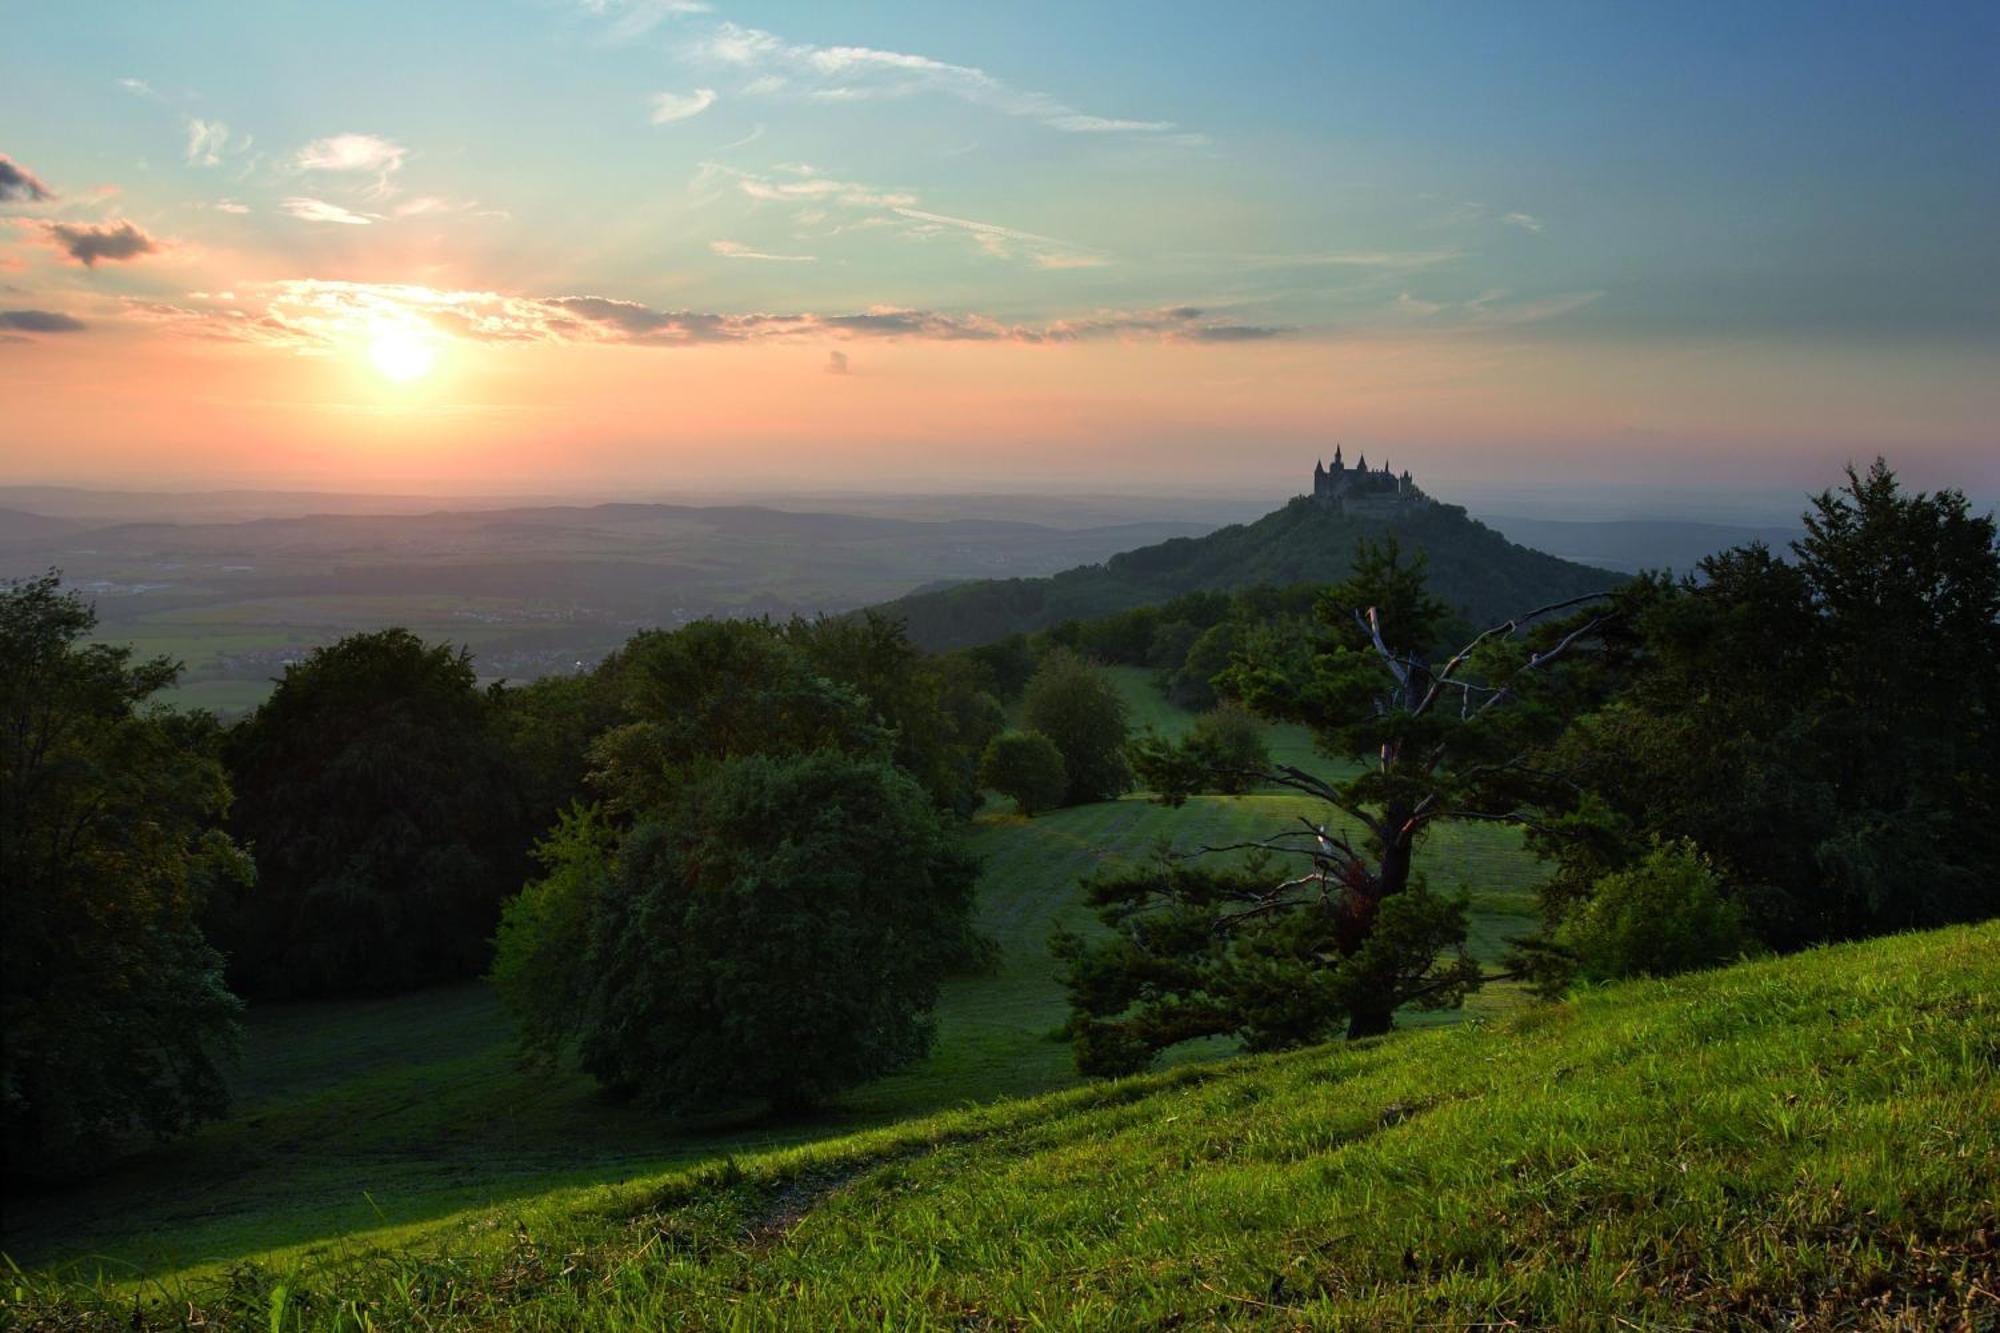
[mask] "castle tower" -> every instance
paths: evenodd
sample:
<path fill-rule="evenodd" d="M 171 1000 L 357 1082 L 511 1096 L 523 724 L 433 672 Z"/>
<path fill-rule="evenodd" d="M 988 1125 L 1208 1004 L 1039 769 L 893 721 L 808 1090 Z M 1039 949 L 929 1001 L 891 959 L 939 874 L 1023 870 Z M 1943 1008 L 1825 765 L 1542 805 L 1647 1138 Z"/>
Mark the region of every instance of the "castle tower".
<path fill-rule="evenodd" d="M 1337 472 L 1344 470 L 1344 464 L 1342 460 L 1342 451 L 1341 447 L 1337 442 L 1336 451 L 1331 470 Z"/>

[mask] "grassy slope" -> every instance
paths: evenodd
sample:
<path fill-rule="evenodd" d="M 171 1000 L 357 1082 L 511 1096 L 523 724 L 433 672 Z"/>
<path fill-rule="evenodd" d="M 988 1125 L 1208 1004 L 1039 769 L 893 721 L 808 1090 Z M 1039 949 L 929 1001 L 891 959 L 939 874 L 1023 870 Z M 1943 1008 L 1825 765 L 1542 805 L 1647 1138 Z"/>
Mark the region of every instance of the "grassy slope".
<path fill-rule="evenodd" d="M 275 1328 L 370 1320 L 378 1327 L 1165 1327 L 1176 1326 L 1691 1328 L 1992 1327 L 2000 1306 L 2000 923 L 1817 951 L 1675 980 L 1624 985 L 1502 1019 L 1278 1056 L 1221 1062 L 964 1112 L 466 1220 L 415 1249 L 301 1269 L 246 1270 L 233 1282 L 160 1289 L 161 1315 L 194 1306 Z M 20 1315 L 87 1310 L 93 1298 L 28 1284 L 12 1298 Z"/>
<path fill-rule="evenodd" d="M 936 1051 L 922 1066 L 850 1093 L 837 1114 L 805 1125 L 667 1123 L 600 1099 L 588 1079 L 571 1073 L 527 1073 L 514 1066 L 506 1017 L 485 986 L 458 987 L 381 1000 L 285 1005 L 254 1010 L 233 1117 L 151 1153 L 78 1190 L 9 1202 L 4 1248 L 23 1264 L 98 1258 L 115 1271 L 167 1272 L 286 1247 L 309 1247 L 354 1235 L 430 1224 L 466 1210 L 530 1198 L 552 1189 L 616 1182 L 702 1160 L 835 1135 L 967 1103 L 1050 1091 L 1075 1083 L 1068 1046 L 1049 1038 L 1066 1013 L 1045 940 L 1057 920 L 1089 924 L 1076 899 L 1076 878 L 1107 856 L 1142 857 L 1164 836 L 1184 843 L 1230 841 L 1281 825 L 1313 804 L 1285 795 L 1198 798 L 1174 812 L 1131 798 L 1023 819 L 994 811 L 981 817 L 972 840 L 988 862 L 980 896 L 984 928 L 1002 944 L 1001 966 L 991 975 L 952 979 L 942 995 Z M 1475 891 L 1474 948 L 1488 960 L 1529 925 L 1536 868 L 1508 829 L 1445 830 L 1429 850 L 1433 878 Z M 1146 672 L 1115 672 L 1141 722 L 1176 733 L 1192 720 L 1148 687 Z M 1492 1012 L 1519 998 L 1505 987 L 1475 997 L 1473 1012 Z M 1280 730 L 1273 746 L 1297 759 L 1310 757 L 1303 735 Z M 1412 1015 L 1410 1023 L 1435 1022 L 1449 1015 Z"/>

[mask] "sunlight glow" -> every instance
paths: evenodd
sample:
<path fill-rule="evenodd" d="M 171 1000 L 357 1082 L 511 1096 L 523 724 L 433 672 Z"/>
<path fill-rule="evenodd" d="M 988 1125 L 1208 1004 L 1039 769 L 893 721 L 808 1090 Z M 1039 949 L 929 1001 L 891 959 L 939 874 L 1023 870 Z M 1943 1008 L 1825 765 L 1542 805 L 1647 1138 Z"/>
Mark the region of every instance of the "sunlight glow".
<path fill-rule="evenodd" d="M 390 329 L 375 336 L 370 345 L 370 356 L 377 370 L 385 377 L 395 382 L 404 383 L 420 378 L 431 370 L 437 351 L 429 340 L 407 329 Z"/>

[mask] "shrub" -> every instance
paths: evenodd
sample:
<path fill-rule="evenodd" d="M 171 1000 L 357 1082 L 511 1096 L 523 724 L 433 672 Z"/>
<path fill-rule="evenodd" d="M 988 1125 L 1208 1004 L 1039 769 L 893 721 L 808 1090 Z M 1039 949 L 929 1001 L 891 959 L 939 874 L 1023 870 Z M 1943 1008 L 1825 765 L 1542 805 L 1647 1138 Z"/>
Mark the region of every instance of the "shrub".
<path fill-rule="evenodd" d="M 1258 779 L 1257 774 L 1270 766 L 1270 759 L 1263 723 L 1239 705 L 1227 703 L 1197 718 L 1186 744 L 1208 771 L 1214 790 L 1232 795 L 1245 793 Z"/>
<path fill-rule="evenodd" d="M 1014 800 L 1021 814 L 1029 816 L 1060 804 L 1069 784 L 1062 754 L 1052 740 L 1036 731 L 1007 733 L 993 738 L 982 756 L 979 773 L 981 784 Z"/>
<path fill-rule="evenodd" d="M 516 1021 L 523 1053 L 536 1061 L 553 1061 L 578 1030 L 588 995 L 588 974 L 581 964 L 589 946 L 591 921 L 610 873 L 617 835 L 596 806 L 574 805 L 561 816 L 556 827 L 536 846 L 534 856 L 547 872 L 503 906 L 490 979 Z"/>
<path fill-rule="evenodd" d="M 1023 710 L 1024 728 L 1046 735 L 1061 753 L 1068 779 L 1064 804 L 1078 804 L 1115 798 L 1130 788 L 1133 776 L 1123 752 L 1130 728 L 1127 705 L 1107 673 L 1066 648 L 1050 649 L 1027 688 Z"/>
<path fill-rule="evenodd" d="M 1633 868 L 1602 877 L 1589 897 L 1557 929 L 1555 941 L 1575 957 L 1577 974 L 1587 980 L 1604 981 L 1637 976 L 1662 976 L 1725 964 L 1755 949 L 1755 938 L 1742 905 L 1728 896 L 1714 868 L 1691 842 L 1660 843 Z"/>
<path fill-rule="evenodd" d="M 583 1066 L 606 1084 L 664 1108 L 685 1109 L 760 1098 L 782 1111 L 808 1107 L 841 1090 L 907 1065 L 929 1052 L 940 978 L 965 956 L 977 863 L 956 841 L 922 787 L 886 762 L 822 751 L 801 757 L 752 756 L 729 761 L 681 790 L 672 804 L 624 839 L 594 915 L 586 971 L 589 989 L 580 1045 Z"/>

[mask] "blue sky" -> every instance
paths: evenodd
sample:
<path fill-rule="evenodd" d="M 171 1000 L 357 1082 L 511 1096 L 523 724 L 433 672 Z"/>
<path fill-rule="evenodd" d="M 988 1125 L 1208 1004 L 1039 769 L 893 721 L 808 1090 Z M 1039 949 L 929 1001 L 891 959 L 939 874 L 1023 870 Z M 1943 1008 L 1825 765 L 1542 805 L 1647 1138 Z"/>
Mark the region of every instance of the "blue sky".
<path fill-rule="evenodd" d="M 1464 462 L 1477 442 L 1664 431 L 1723 455 L 1747 441 L 1777 441 L 1785 467 L 1822 464 L 1797 445 L 1817 430 L 1851 453 L 1854 385 L 1880 386 L 1868 429 L 1908 422 L 1885 446 L 1974 467 L 1992 438 L 1990 379 L 2000 341 L 2000 5 L 1205 4 L 835 4 L 572 0 L 369 3 L 13 5 L 0 73 L 0 151 L 59 196 L 0 202 L 17 224 L 0 242 L 0 306 L 70 316 L 86 335 L 14 334 L 11 373 L 54 348 L 215 330 L 222 288 L 240 306 L 273 301 L 289 354 L 326 352 L 340 330 L 297 322 L 275 284 L 336 281 L 370 288 L 366 319 L 399 318 L 378 294 L 392 285 L 537 300 L 585 295 L 707 317 L 936 312 L 929 332 L 823 323 L 728 333 L 730 339 L 960 339 L 1001 329 L 1078 341 L 1231 343 L 1230 374 L 1269 375 L 1286 434 L 1338 433 L 1353 419 Z M 51 226 L 132 223 L 157 248 L 84 266 Z M 1310 349 L 1357 394 L 1313 420 Z M 1483 347 L 1521 372 L 1514 390 L 1474 393 Z M 1701 395 L 1708 366 L 1723 365 L 1710 416 L 1656 405 Z M 423 336 L 450 337 L 463 310 L 427 303 Z M 1452 384 L 1461 406 L 1426 416 L 1425 375 Z M 1627 405 L 1604 390 L 1622 374 L 1644 389 Z M 592 338 L 659 342 L 631 322 Z M 522 341 L 565 341 L 539 313 Z M 937 406 L 911 394 L 905 431 Z M 1357 347 L 1412 349 L 1359 364 Z"/>

